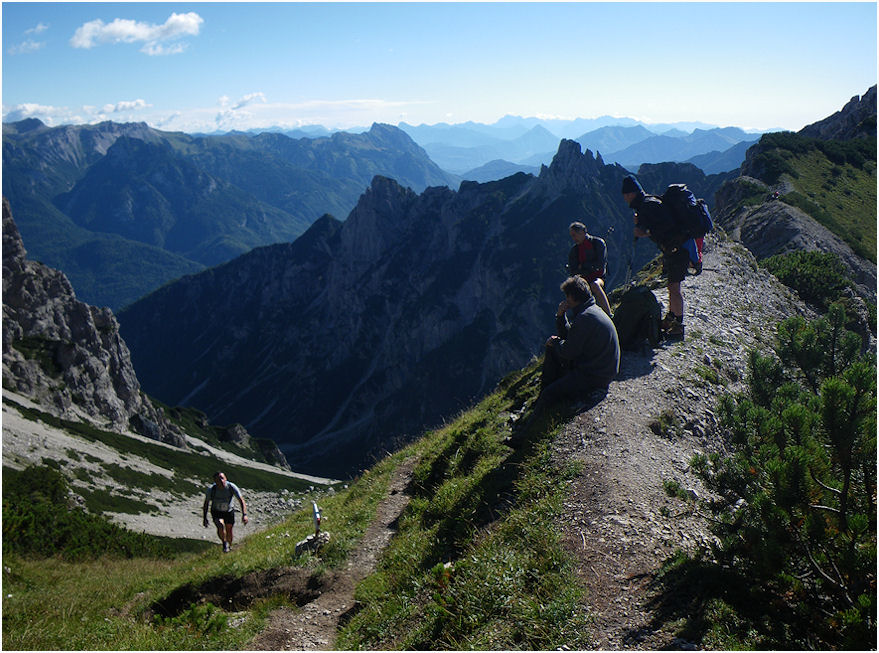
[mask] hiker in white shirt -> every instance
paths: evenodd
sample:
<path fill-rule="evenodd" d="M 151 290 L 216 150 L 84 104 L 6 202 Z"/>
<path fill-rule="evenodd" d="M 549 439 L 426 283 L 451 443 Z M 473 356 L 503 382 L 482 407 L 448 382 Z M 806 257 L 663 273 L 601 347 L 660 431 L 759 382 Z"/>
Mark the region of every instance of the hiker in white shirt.
<path fill-rule="evenodd" d="M 243 524 L 247 524 L 248 520 L 246 504 L 239 489 L 235 484 L 228 481 L 224 473 L 217 471 L 214 476 L 215 482 L 207 491 L 203 507 L 203 522 L 205 529 L 209 525 L 207 513 L 210 506 L 211 516 L 216 527 L 218 536 L 222 543 L 224 553 L 229 552 L 233 539 L 233 529 L 235 520 L 232 499 L 237 498 L 241 508 Z"/>

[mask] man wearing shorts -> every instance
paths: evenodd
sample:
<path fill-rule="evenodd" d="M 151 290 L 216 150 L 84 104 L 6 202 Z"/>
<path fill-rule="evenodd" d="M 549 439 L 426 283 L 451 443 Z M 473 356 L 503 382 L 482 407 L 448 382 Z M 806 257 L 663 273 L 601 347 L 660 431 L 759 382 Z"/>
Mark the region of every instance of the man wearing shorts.
<path fill-rule="evenodd" d="M 241 508 L 243 524 L 247 524 L 248 520 L 246 504 L 239 489 L 235 484 L 228 481 L 224 473 L 219 471 L 214 474 L 214 484 L 208 489 L 203 506 L 203 524 L 206 529 L 209 525 L 207 514 L 210 506 L 211 517 L 217 529 L 218 536 L 222 543 L 224 553 L 229 552 L 233 541 L 234 513 L 232 502 L 233 497 L 237 499 Z"/>
<path fill-rule="evenodd" d="M 685 279 L 690 261 L 690 256 L 685 246 L 688 237 L 680 232 L 680 228 L 671 217 L 659 198 L 646 193 L 634 175 L 628 175 L 622 182 L 622 194 L 625 201 L 634 211 L 634 238 L 648 237 L 655 242 L 663 253 L 663 273 L 667 276 L 669 313 L 662 319 L 661 327 L 666 337 L 683 340 L 684 334 L 683 318 L 684 312 L 684 302 L 680 283 Z"/>

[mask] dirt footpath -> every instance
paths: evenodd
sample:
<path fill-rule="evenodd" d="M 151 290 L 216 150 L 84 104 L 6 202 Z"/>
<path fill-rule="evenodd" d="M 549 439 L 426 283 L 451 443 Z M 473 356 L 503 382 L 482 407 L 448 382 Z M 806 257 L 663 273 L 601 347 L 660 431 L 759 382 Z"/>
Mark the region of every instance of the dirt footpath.
<path fill-rule="evenodd" d="M 398 467 L 391 482 L 388 495 L 378 506 L 375 519 L 367 530 L 344 570 L 335 572 L 326 582 L 325 589 L 316 599 L 297 610 L 285 608 L 270 613 L 268 625 L 251 643 L 251 650 L 328 650 L 334 648 L 336 633 L 342 617 L 354 608 L 354 590 L 360 581 L 374 571 L 379 557 L 396 531 L 396 521 L 409 502 L 409 496 L 404 492 L 410 483 L 415 459 L 404 462 Z"/>

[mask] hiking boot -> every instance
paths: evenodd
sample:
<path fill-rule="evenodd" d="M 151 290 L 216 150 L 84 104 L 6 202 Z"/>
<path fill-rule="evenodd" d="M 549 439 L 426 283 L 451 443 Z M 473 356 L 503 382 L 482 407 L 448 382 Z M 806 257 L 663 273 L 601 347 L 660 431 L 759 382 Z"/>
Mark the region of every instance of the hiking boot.
<path fill-rule="evenodd" d="M 672 313 L 668 312 L 664 318 L 660 322 L 660 328 L 662 332 L 667 332 L 673 323 L 677 321 L 677 317 Z"/>
<path fill-rule="evenodd" d="M 665 336 L 670 339 L 677 339 L 681 340 L 684 339 L 684 327 L 680 318 L 672 315 L 672 319 L 664 330 Z"/>

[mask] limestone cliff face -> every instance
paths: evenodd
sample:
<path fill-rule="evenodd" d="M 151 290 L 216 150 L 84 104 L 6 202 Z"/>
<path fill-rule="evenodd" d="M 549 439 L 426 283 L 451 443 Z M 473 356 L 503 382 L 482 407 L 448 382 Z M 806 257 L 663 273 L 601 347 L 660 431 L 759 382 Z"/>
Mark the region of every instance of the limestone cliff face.
<path fill-rule="evenodd" d="M 68 417 L 86 417 L 102 426 L 117 430 L 133 430 L 148 437 L 181 447 L 186 447 L 184 436 L 143 395 L 131 363 L 129 351 L 120 335 L 117 321 L 109 309 L 91 306 L 77 300 L 72 287 L 63 273 L 27 259 L 25 250 L 5 197 L 3 203 L 3 386 L 29 397 L 53 413 Z"/>
<path fill-rule="evenodd" d="M 827 140 L 833 139 L 844 140 L 859 138 L 876 138 L 877 88 L 875 84 L 861 96 L 855 96 L 838 112 L 827 118 L 802 128 L 799 133 L 805 136 Z"/>

